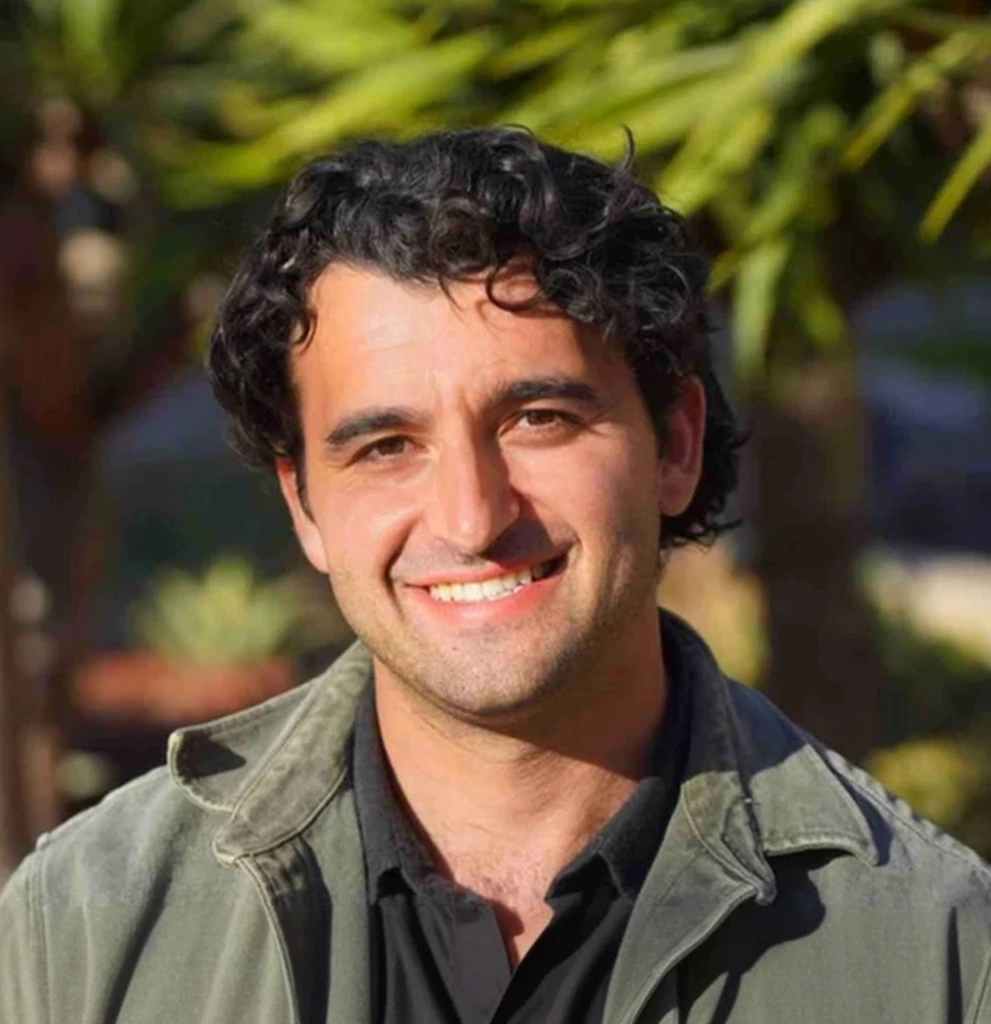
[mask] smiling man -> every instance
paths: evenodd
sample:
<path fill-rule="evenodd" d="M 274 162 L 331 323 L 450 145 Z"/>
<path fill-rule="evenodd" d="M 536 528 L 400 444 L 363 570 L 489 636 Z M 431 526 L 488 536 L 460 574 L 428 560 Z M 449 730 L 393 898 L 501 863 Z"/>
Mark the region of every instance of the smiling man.
<path fill-rule="evenodd" d="M 760 696 L 724 678 L 699 636 L 654 604 L 665 555 L 676 544 L 713 539 L 736 474 L 738 433 L 712 370 L 705 315 L 705 263 L 688 247 L 681 222 L 627 172 L 543 144 L 519 129 L 442 132 L 408 144 L 363 143 L 303 169 L 234 279 L 211 340 L 210 373 L 246 458 L 275 471 L 305 555 L 328 580 L 359 641 L 319 679 L 260 707 L 173 735 L 168 767 L 137 781 L 41 842 L 0 901 L 0 1020 L 5 1024 L 200 1021 L 222 1024 L 821 1024 L 850 1021 L 991 1024 L 991 873 L 984 864 L 787 721 Z"/>

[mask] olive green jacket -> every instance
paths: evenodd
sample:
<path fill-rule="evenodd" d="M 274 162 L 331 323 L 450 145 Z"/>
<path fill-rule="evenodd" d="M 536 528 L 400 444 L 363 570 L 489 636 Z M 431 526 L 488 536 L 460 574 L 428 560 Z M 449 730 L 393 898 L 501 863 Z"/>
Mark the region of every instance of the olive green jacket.
<path fill-rule="evenodd" d="M 122 788 L 46 837 L 12 877 L 0 900 L 0 1023 L 5 1024 L 369 1024 L 369 969 L 363 857 L 349 773 L 349 743 L 357 698 L 370 679 L 369 653 L 357 644 L 318 679 L 275 700 L 208 725 L 181 730 L 172 737 L 168 765 Z M 944 1024 L 991 1024 L 991 868 L 890 797 L 870 778 L 812 742 L 756 693 L 724 679 L 699 637 L 667 615 L 663 627 L 683 650 L 693 705 L 687 772 L 677 807 L 632 915 L 612 973 L 604 1024 Z"/>

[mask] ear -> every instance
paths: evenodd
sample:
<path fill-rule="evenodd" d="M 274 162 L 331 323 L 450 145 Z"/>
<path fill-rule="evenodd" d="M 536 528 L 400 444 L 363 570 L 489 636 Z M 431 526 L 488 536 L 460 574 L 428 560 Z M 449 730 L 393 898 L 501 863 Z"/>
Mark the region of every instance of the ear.
<path fill-rule="evenodd" d="M 684 512 L 693 498 L 701 474 L 706 415 L 706 401 L 703 385 L 697 377 L 691 377 L 684 382 L 680 399 L 668 415 L 666 443 L 659 460 L 657 470 L 657 497 L 659 510 L 663 516 L 675 516 Z"/>
<path fill-rule="evenodd" d="M 321 535 L 316 523 L 304 504 L 301 494 L 300 483 L 294 464 L 288 459 L 276 459 L 276 471 L 281 491 L 289 510 L 296 536 L 307 559 L 316 570 L 324 574 L 328 573 L 327 561 Z"/>

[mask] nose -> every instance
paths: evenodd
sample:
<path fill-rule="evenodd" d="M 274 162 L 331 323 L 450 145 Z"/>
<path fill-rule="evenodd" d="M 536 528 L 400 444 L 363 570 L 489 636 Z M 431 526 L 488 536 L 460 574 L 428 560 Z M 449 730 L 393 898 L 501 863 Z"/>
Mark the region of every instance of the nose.
<path fill-rule="evenodd" d="M 519 498 L 512 486 L 505 461 L 497 445 L 466 439 L 442 449 L 438 458 L 430 495 L 425 511 L 426 525 L 434 535 L 462 553 L 477 555 L 483 553 L 518 518 L 520 510 Z"/>

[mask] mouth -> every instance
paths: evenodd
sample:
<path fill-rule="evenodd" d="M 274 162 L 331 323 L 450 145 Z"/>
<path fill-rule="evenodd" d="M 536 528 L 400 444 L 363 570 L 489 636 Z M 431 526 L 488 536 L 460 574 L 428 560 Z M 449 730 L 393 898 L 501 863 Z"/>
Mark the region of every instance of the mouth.
<path fill-rule="evenodd" d="M 518 592 L 535 583 L 558 573 L 562 570 L 566 560 L 565 555 L 541 563 L 478 582 L 460 583 L 442 583 L 425 588 L 431 597 L 436 601 L 459 603 L 463 604 L 498 601 Z"/>

